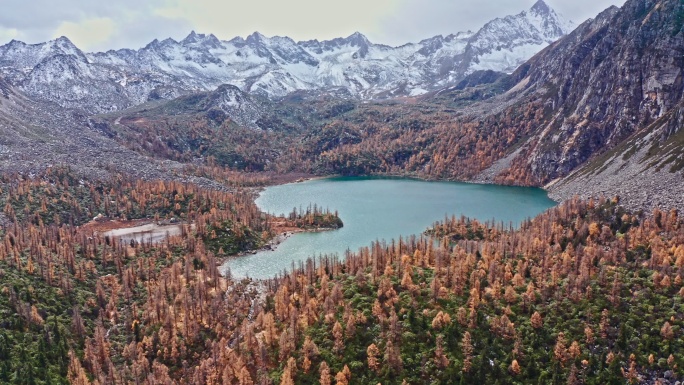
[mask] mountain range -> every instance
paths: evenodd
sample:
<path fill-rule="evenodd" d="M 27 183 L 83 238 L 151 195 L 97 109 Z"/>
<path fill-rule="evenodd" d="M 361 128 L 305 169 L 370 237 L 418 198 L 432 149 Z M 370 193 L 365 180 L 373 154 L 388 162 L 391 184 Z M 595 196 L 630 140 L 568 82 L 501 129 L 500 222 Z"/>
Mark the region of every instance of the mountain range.
<path fill-rule="evenodd" d="M 149 384 L 363 384 L 618 384 L 681 385 L 684 377 L 684 91 L 684 0 L 627 0 L 621 8 L 611 7 L 569 32 L 544 2 L 518 15 L 495 20 L 481 30 L 394 48 L 372 44 L 360 34 L 327 42 L 301 42 L 258 35 L 226 42 L 195 32 L 182 41 L 156 41 L 142 49 L 85 54 L 65 38 L 35 45 L 13 42 L 0 48 L 0 236 L 0 384 Z M 421 235 L 376 242 L 358 251 L 291 262 L 292 269 L 266 281 L 231 273 L 233 255 L 271 249 L 295 231 L 339 228 L 342 219 L 316 202 L 280 218 L 260 211 L 253 199 L 263 185 L 331 175 L 405 177 L 543 187 L 560 204 L 516 226 L 452 216 L 434 224 Z M 449 197 L 473 206 L 468 193 Z M 525 194 L 515 194 L 511 205 L 524 204 Z M 150 233 L 167 233 L 163 240 L 147 239 Z M 397 219 L 414 220 L 399 208 Z M 378 190 L 376 199 L 386 200 L 390 193 Z M 433 190 L 420 197 L 430 201 Z"/>
<path fill-rule="evenodd" d="M 88 158 L 84 168 L 142 170 L 141 177 L 177 175 L 183 164 L 208 162 L 248 171 L 301 172 L 324 175 L 395 174 L 431 178 L 545 187 L 559 202 L 575 196 L 619 195 L 629 208 L 684 208 L 683 155 L 684 97 L 684 4 L 677 0 L 628 0 L 622 8 L 611 7 L 569 32 L 569 26 L 541 0 L 525 12 L 490 22 L 477 32 L 438 37 L 394 48 L 370 43 L 362 34 L 329 41 L 294 42 L 290 39 L 256 34 L 223 42 L 212 35 L 191 34 L 181 41 L 155 41 L 141 49 L 85 54 L 64 38 L 33 46 L 14 41 L 0 48 L 0 129 L 7 133 L 0 145 L 0 160 L 5 170 L 30 171 L 43 164 Z M 104 147 L 113 155 L 119 145 L 125 155 L 96 160 Z M 87 134 L 88 139 L 74 140 L 79 131 Z"/>
<path fill-rule="evenodd" d="M 194 92 L 212 90 L 223 84 L 233 84 L 245 92 L 276 98 L 301 90 L 346 93 L 350 98 L 378 99 L 402 96 L 415 96 L 457 83 L 467 75 L 479 70 L 511 72 L 537 52 L 573 29 L 573 24 L 560 16 L 543 1 L 539 0 L 529 9 L 518 14 L 492 20 L 476 32 L 462 32 L 446 36 L 437 36 L 415 43 L 394 47 L 372 43 L 360 33 L 327 41 L 316 40 L 297 42 L 287 37 L 266 37 L 256 32 L 246 38 L 237 37 L 228 41 L 219 40 L 216 36 L 192 33 L 179 42 L 172 39 L 155 40 L 139 50 L 123 49 L 97 53 L 84 53 L 65 36 L 45 43 L 31 45 L 14 40 L 0 48 L 0 75 L 30 97 L 57 103 L 63 107 L 84 109 L 92 114 L 118 110 L 152 100 L 167 99 Z"/>

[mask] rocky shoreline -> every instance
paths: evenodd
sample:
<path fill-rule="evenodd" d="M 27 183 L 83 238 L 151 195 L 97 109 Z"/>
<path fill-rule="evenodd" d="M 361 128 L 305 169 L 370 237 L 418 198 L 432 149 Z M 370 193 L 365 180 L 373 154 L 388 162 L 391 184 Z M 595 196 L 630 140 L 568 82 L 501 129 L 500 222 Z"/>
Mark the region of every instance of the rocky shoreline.
<path fill-rule="evenodd" d="M 621 206 L 636 212 L 642 210 L 647 213 L 657 208 L 663 211 L 674 209 L 684 212 L 684 176 L 681 171 L 672 173 L 667 166 L 661 170 L 657 170 L 653 167 L 647 167 L 646 155 L 647 149 L 645 148 L 635 154 L 625 162 L 621 153 L 603 163 L 595 172 L 587 171 L 587 166 L 577 170 L 565 178 L 545 187 L 551 198 L 557 201 L 563 201 L 576 196 L 587 198 L 603 196 L 608 197 L 619 196 Z"/>
<path fill-rule="evenodd" d="M 655 167 L 648 167 L 648 147 L 643 147 L 625 161 L 623 153 L 619 153 L 602 163 L 596 161 L 587 163 L 567 176 L 553 181 L 542 188 L 547 191 L 550 198 L 560 203 L 577 196 L 584 199 L 604 197 L 610 198 L 619 196 L 620 204 L 629 210 L 635 212 L 641 211 L 648 213 L 657 208 L 664 212 L 673 209 L 684 211 L 684 174 L 680 171 L 670 173 L 668 165 L 657 171 Z M 517 151 L 497 161 L 467 182 L 471 183 L 493 184 L 496 176 L 507 168 L 518 152 Z"/>
<path fill-rule="evenodd" d="M 275 251 L 278 246 L 295 234 L 302 233 L 312 233 L 329 231 L 338 230 L 334 228 L 319 228 L 309 230 L 303 229 L 291 231 L 287 231 L 280 233 L 276 235 L 268 242 L 263 246 L 257 249 L 245 251 L 235 256 L 253 255 L 260 252 L 271 251 Z"/>

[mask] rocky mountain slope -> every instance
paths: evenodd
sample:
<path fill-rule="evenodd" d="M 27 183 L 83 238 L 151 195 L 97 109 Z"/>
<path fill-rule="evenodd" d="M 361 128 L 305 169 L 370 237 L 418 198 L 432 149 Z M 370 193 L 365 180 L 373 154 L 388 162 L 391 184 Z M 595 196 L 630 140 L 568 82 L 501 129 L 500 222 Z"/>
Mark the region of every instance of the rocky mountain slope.
<path fill-rule="evenodd" d="M 535 103 L 545 106 L 546 119 L 526 141 L 495 180 L 507 178 L 533 184 L 548 185 L 558 198 L 566 198 L 576 193 L 595 194 L 603 192 L 622 195 L 638 206 L 676 203 L 684 208 L 682 197 L 666 197 L 682 189 L 683 180 L 680 171 L 683 167 L 682 110 L 684 99 L 684 4 L 676 0 L 630 0 L 620 9 L 612 7 L 535 56 L 512 75 L 514 85 L 502 99 L 514 95 L 522 101 L 520 105 Z M 657 191 L 663 191 L 662 196 L 654 197 Z"/>
<path fill-rule="evenodd" d="M 684 187 L 681 171 L 684 167 L 682 130 L 683 114 L 682 5 L 676 1 L 631 0 L 622 9 L 610 8 L 538 54 L 510 75 L 482 70 L 471 73 L 458 83 L 418 98 L 401 98 L 390 101 L 365 103 L 349 100 L 347 91 L 325 98 L 314 92 L 300 91 L 275 101 L 242 93 L 242 107 L 229 110 L 215 103 L 225 98 L 221 90 L 164 103 L 162 107 L 110 117 L 109 124 L 120 116 L 125 116 L 118 130 L 126 138 L 127 132 L 144 132 L 153 127 L 150 136 L 168 137 L 165 116 L 176 111 L 186 115 L 181 122 L 201 122 L 194 125 L 211 134 L 227 119 L 241 126 L 254 128 L 273 140 L 275 132 L 297 149 L 296 153 L 304 158 L 289 159 L 291 151 L 266 144 L 248 146 L 249 151 L 237 149 L 232 145 L 216 148 L 215 154 L 238 151 L 238 162 L 260 167 L 289 164 L 308 172 L 345 174 L 374 173 L 409 174 L 425 178 L 457 179 L 548 187 L 553 197 L 562 200 L 575 195 L 620 195 L 630 208 L 684 207 Z M 210 150 L 217 139 L 202 147 Z M 193 156 L 204 156 L 209 153 L 195 152 Z M 235 162 L 233 155 L 221 158 Z M 178 123 L 179 131 L 189 124 Z M 241 136 L 257 135 L 242 131 Z M 235 128 L 220 133 L 229 135 Z M 225 143 L 235 140 L 228 136 Z"/>
<path fill-rule="evenodd" d="M 211 180 L 184 173 L 185 164 L 165 159 L 156 159 L 128 149 L 101 129 L 94 121 L 72 110 L 68 110 L 54 104 L 30 99 L 0 77 L 0 172 L 12 174 L 17 173 L 30 177 L 44 172 L 46 168 L 67 166 L 76 173 L 95 180 L 119 173 L 136 178 L 187 181 L 201 186 L 224 189 L 225 187 Z"/>
<path fill-rule="evenodd" d="M 168 99 L 191 92 L 214 89 L 223 84 L 232 84 L 247 92 L 273 97 L 281 97 L 298 90 L 326 91 L 337 88 L 354 97 L 370 99 L 423 94 L 427 91 L 454 84 L 476 70 L 492 70 L 510 72 L 541 49 L 572 30 L 572 23 L 565 21 L 543 2 L 539 0 L 533 7 L 516 15 L 492 20 L 478 31 L 436 37 L 398 47 L 391 47 L 372 43 L 360 33 L 332 40 L 296 42 L 286 37 L 266 37 L 256 32 L 245 39 L 239 37 L 224 42 L 214 36 L 192 33 L 180 42 L 170 39 L 155 41 L 138 50 L 125 49 L 101 53 L 85 54 L 64 37 L 47 43 L 30 45 L 15 40 L 0 48 L 0 74 L 31 97 L 56 102 L 64 107 L 85 109 L 90 112 L 106 112 L 124 108 L 154 99 Z"/>
<path fill-rule="evenodd" d="M 396 48 L 373 45 L 359 33 L 345 39 L 296 43 L 286 38 L 266 38 L 258 34 L 224 43 L 214 37 L 192 34 L 182 42 L 157 41 L 140 50 L 85 55 L 64 38 L 46 44 L 44 49 L 15 42 L 0 49 L 8 81 L 0 84 L 0 94 L 31 107 L 17 116 L 17 108 L 5 114 L 23 128 L 30 119 L 42 120 L 30 127 L 48 127 L 55 124 L 55 116 L 104 135 L 111 145 L 122 144 L 138 155 L 184 162 L 202 162 L 211 158 L 220 165 L 249 170 L 291 171 L 327 174 L 388 173 L 433 178 L 544 186 L 559 200 L 581 195 L 620 195 L 629 208 L 684 208 L 683 158 L 684 88 L 684 6 L 677 0 L 629 0 L 621 10 L 613 6 L 548 47 L 508 75 L 487 69 L 485 57 L 498 52 L 494 46 L 475 42 L 496 41 L 497 32 L 518 24 L 532 25 L 532 15 L 556 15 L 541 2 L 521 15 L 495 20 L 477 33 L 436 39 Z M 386 78 L 367 75 L 387 64 L 375 56 L 384 49 L 426 59 L 407 74 L 432 87 L 449 84 L 419 97 L 364 101 L 360 98 L 390 97 L 404 77 L 396 73 Z M 46 112 L 62 108 L 42 100 L 49 97 L 61 104 L 91 111 L 120 108 L 147 100 L 136 108 L 88 120 L 86 116 L 60 110 L 52 116 Z M 467 39 L 457 65 L 440 55 L 453 51 L 446 42 Z M 563 31 L 556 17 L 545 21 L 540 17 L 536 24 L 545 26 L 548 39 Z M 534 34 L 506 35 L 512 43 L 503 50 L 516 49 L 533 40 Z M 212 88 L 230 70 L 238 85 L 223 85 L 214 90 L 187 94 L 190 90 Z M 97 89 L 88 87 L 105 72 L 110 77 Z M 355 72 L 356 80 L 346 75 L 330 75 L 340 68 Z M 123 76 L 120 69 L 136 67 L 140 73 Z M 446 62 L 446 72 L 428 73 Z M 87 101 L 69 92 L 82 89 Z M 232 56 L 235 61 L 217 59 L 219 54 Z M 304 70 L 316 66 L 318 78 Z M 34 108 L 44 112 L 31 116 Z M 58 72 L 52 65 L 61 62 Z"/>

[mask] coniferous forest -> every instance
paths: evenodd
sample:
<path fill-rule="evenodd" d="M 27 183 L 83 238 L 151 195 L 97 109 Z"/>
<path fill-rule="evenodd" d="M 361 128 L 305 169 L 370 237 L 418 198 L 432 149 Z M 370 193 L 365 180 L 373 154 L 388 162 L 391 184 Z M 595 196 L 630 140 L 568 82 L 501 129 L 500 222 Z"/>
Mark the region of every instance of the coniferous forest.
<path fill-rule="evenodd" d="M 518 229 L 456 217 L 437 223 L 423 235 L 375 244 L 342 258 L 324 257 L 301 264 L 288 274 L 265 281 L 235 280 L 218 274 L 218 261 L 226 255 L 257 248 L 272 236 L 277 219 L 260 214 L 244 186 L 221 192 L 183 183 L 130 181 L 123 177 L 96 182 L 77 179 L 69 169 L 54 169 L 41 176 L 14 183 L 2 194 L 9 225 L 3 226 L 0 259 L 2 327 L 0 331 L 0 382 L 23 384 L 377 384 L 600 384 L 655 383 L 661 378 L 682 378 L 682 327 L 684 308 L 684 224 L 677 212 L 630 213 L 621 208 L 618 199 L 571 200 L 523 224 Z M 183 232 L 160 243 L 142 242 L 121 243 L 99 232 L 94 213 L 121 220 L 152 218 L 158 222 L 175 218 L 183 224 Z M 292 213 L 288 220 L 310 224 L 326 214 Z"/>
<path fill-rule="evenodd" d="M 20 13 L 23 2 L 1 8 L 0 39 L 13 39 L 0 47 L 0 384 L 37 385 L 471 385 L 684 385 L 684 150 L 684 0 L 623 0 L 576 25 L 562 18 L 542 0 L 519 14 L 491 20 L 477 31 L 438 36 L 395 47 L 373 43 L 360 33 L 325 41 L 251 35 L 227 40 L 193 32 L 180 42 L 163 36 L 138 49 L 106 46 L 125 43 L 127 34 L 176 30 L 195 16 L 196 4 L 94 4 L 76 10 L 55 2 Z M 418 234 L 375 242 L 356 250 L 291 263 L 290 269 L 267 279 L 241 278 L 228 264 L 273 249 L 295 232 L 349 231 L 355 222 L 322 202 L 293 203 L 293 211 L 279 216 L 261 211 L 255 202 L 263 188 L 318 177 L 393 177 L 495 184 L 502 194 L 512 186 L 536 187 L 550 209 L 515 226 L 460 216 L 446 217 Z M 67 31 L 108 48 L 106 52 L 84 52 L 66 37 L 30 45 L 14 39 L 58 36 Z M 400 214 L 417 202 L 443 207 L 434 190 L 419 196 L 388 188 L 381 199 L 404 193 Z M 137 24 L 121 24 L 102 16 L 119 7 L 123 18 L 140 18 Z M 363 220 L 394 230 L 365 205 Z M 528 204 L 512 194 L 491 207 Z M 219 18 L 219 25 L 231 24 L 224 11 L 200 9 Z M 362 199 L 341 188 L 332 192 L 355 203 Z M 288 21 L 280 1 L 277 7 L 259 6 Z M 449 193 L 449 199 L 476 206 L 465 197 Z M 421 223 L 418 218 L 397 216 L 397 221 Z M 155 24 L 164 18 L 169 24 L 157 31 Z"/>

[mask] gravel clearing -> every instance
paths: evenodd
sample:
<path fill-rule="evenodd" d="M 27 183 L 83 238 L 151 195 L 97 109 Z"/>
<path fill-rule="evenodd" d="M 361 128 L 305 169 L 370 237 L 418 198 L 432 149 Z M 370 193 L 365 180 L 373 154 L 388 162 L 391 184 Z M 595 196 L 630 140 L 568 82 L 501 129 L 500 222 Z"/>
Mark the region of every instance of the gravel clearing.
<path fill-rule="evenodd" d="M 637 211 L 641 209 L 649 212 L 655 208 L 663 210 L 676 209 L 680 211 L 684 211 L 684 176 L 681 172 L 669 173 L 669 166 L 665 166 L 661 171 L 656 171 L 654 167 L 648 167 L 648 161 L 643 161 L 648 149 L 644 148 L 625 162 L 620 154 L 611 159 L 595 173 L 588 172 L 584 169 L 580 169 L 562 180 L 546 187 L 551 198 L 558 201 L 563 201 L 571 198 L 576 195 L 581 197 L 618 196 L 622 205 L 629 209 Z"/>

